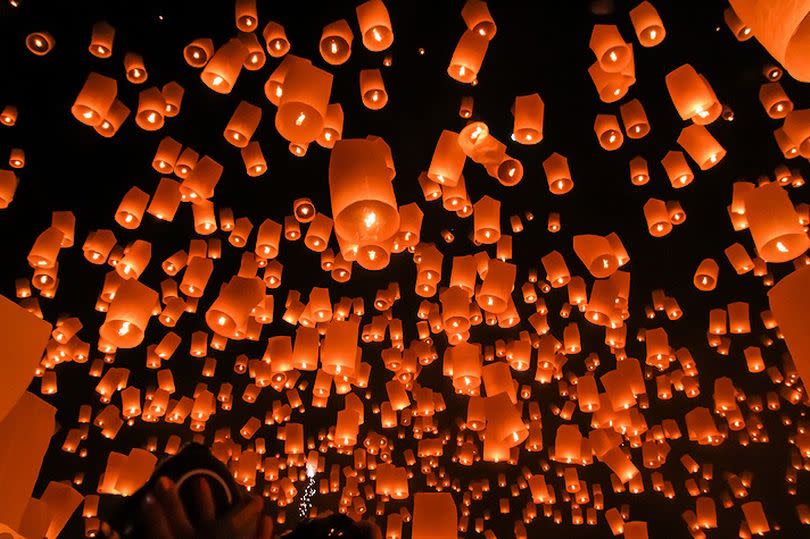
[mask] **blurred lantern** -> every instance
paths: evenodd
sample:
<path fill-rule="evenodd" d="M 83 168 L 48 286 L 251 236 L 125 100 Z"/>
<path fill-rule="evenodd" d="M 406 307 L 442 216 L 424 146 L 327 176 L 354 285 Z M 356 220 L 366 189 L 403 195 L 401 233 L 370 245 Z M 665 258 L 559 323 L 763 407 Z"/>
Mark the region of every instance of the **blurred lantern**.
<path fill-rule="evenodd" d="M 49 53 L 53 48 L 55 44 L 55 40 L 51 34 L 47 32 L 34 32 L 25 37 L 26 46 L 30 52 L 38 56 L 43 56 Z"/>

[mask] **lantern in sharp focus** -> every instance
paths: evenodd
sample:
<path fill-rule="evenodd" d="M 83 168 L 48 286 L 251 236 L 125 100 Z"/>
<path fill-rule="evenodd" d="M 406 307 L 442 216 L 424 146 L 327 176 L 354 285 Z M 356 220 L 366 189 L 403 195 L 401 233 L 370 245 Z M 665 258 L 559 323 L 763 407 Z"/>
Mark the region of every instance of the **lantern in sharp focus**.
<path fill-rule="evenodd" d="M 805 253 L 810 246 L 810 240 L 801 224 L 797 213 L 786 191 L 776 183 L 767 183 L 748 192 L 744 200 L 745 215 L 759 255 L 767 262 L 785 262 L 793 259 Z"/>

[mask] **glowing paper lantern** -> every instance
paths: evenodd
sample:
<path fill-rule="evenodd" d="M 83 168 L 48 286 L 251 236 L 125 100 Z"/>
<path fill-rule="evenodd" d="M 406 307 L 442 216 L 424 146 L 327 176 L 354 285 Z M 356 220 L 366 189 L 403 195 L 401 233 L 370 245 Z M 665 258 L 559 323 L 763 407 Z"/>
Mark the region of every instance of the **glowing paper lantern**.
<path fill-rule="evenodd" d="M 513 109 L 514 120 L 513 133 L 513 139 L 522 144 L 537 144 L 543 139 L 543 129 L 544 103 L 537 93 L 529 95 L 516 97 Z M 476 2 L 482 4 L 484 2 Z"/>
<path fill-rule="evenodd" d="M 99 58 L 107 58 L 111 56 L 115 32 L 115 28 L 104 21 L 99 21 L 93 25 L 91 40 L 88 48 L 91 54 Z"/>
<path fill-rule="evenodd" d="M 295 61 L 290 64 L 284 77 L 283 90 L 275 120 L 276 128 L 284 138 L 294 143 L 303 144 L 308 143 L 316 139 L 322 132 L 330 95 L 333 76 L 329 73 L 313 66 L 309 62 Z"/>
<path fill-rule="evenodd" d="M 350 27 L 345 19 L 341 19 L 325 26 L 320 40 L 319 47 L 321 55 L 326 62 L 332 65 L 340 65 L 346 62 L 349 58 L 351 54 L 351 45 L 354 37 Z"/>
<path fill-rule="evenodd" d="M 488 47 L 489 40 L 478 32 L 467 30 L 462 35 L 454 51 L 447 70 L 449 76 L 458 82 L 467 83 L 471 83 L 476 79 Z"/>
<path fill-rule="evenodd" d="M 133 348 L 142 342 L 145 330 L 154 307 L 158 301 L 158 293 L 134 279 L 129 279 L 122 282 L 118 288 L 110 305 L 104 322 L 99 329 L 99 333 L 102 338 L 120 348 Z"/>
<path fill-rule="evenodd" d="M 806 2 L 779 2 L 775 4 L 754 0 L 732 0 L 730 3 L 736 13 L 757 39 L 766 49 L 793 77 L 802 82 L 810 82 L 810 63 L 807 59 L 807 52 L 810 41 L 808 6 Z"/>
<path fill-rule="evenodd" d="M 676 151 L 669 151 L 664 157 L 661 162 L 666 172 L 672 186 L 677 189 L 688 185 L 693 181 L 694 176 L 682 152 Z"/>
<path fill-rule="evenodd" d="M 749 191 L 745 196 L 744 201 L 745 215 L 758 253 L 766 262 L 783 262 L 791 260 L 805 253 L 810 246 L 810 242 L 786 191 L 775 183 L 768 183 Z"/>
<path fill-rule="evenodd" d="M 183 52 L 186 62 L 191 66 L 197 68 L 201 68 L 205 66 L 213 55 L 214 53 L 214 46 L 212 40 L 208 38 L 201 38 L 193 41 L 185 47 Z"/>
<path fill-rule="evenodd" d="M 91 72 L 71 108 L 71 112 L 76 119 L 85 124 L 94 127 L 100 125 L 112 106 L 117 94 L 117 82 L 113 79 Z"/>
<path fill-rule="evenodd" d="M 602 69 L 610 73 L 620 72 L 630 61 L 631 54 L 631 45 L 624 42 L 616 26 L 614 25 L 594 25 L 589 44 L 590 48 L 594 53 Z"/>
<path fill-rule="evenodd" d="M 600 114 L 595 118 L 594 129 L 600 145 L 603 149 L 610 151 L 616 150 L 622 145 L 624 138 L 622 134 L 616 117 L 612 115 Z"/>
<path fill-rule="evenodd" d="M 268 54 L 273 57 L 277 58 L 285 55 L 290 49 L 290 44 L 287 38 L 285 30 L 283 26 L 273 21 L 269 21 L 263 30 L 263 37 L 265 41 Z"/>
<path fill-rule="evenodd" d="M 339 239 L 357 246 L 356 254 L 358 262 L 376 269 L 387 265 L 387 245 L 399 228 L 399 216 L 390 175 L 381 147 L 366 139 L 339 140 L 332 151 L 329 170 L 329 183 L 336 235 Z"/>
<path fill-rule="evenodd" d="M 473 31 L 490 40 L 496 35 L 497 28 L 493 19 L 490 13 L 486 2 L 479 0 L 467 0 L 461 12 L 462 17 L 469 30 Z"/>
<path fill-rule="evenodd" d="M 803 381 L 810 380 L 810 335 L 806 330 L 805 312 L 808 301 L 808 291 L 810 291 L 810 266 L 804 266 L 780 280 L 768 293 L 770 308 L 788 347 L 799 375 Z"/>
<path fill-rule="evenodd" d="M 385 107 L 388 101 L 388 96 L 381 73 L 379 69 L 367 69 L 360 71 L 359 82 L 361 96 L 363 104 L 371 110 L 379 110 Z"/>
<path fill-rule="evenodd" d="M 0 433 L 3 443 L 0 447 L 0 481 L 3 487 L 0 497 L 0 522 L 19 529 L 23 517 L 26 505 L 32 493 L 44 457 L 55 428 L 55 408 L 28 392 L 24 392 L 12 409 L 6 411 L 4 419 L 0 420 Z"/>
<path fill-rule="evenodd" d="M 691 125 L 684 128 L 678 138 L 678 142 L 698 164 L 701 170 L 706 170 L 716 165 L 725 156 L 726 152 L 703 125 Z"/>
<path fill-rule="evenodd" d="M 234 112 L 225 129 L 224 134 L 226 140 L 238 148 L 245 148 L 249 143 L 261 119 L 261 110 L 260 108 L 245 101 L 241 101 Z"/>
<path fill-rule="evenodd" d="M 369 51 L 376 52 L 382 51 L 390 47 L 394 40 L 394 36 L 389 15 L 385 5 L 381 0 L 370 0 L 357 6 L 356 13 L 362 37 L 363 44 Z"/>
<path fill-rule="evenodd" d="M 0 209 L 6 209 L 13 200 L 18 183 L 18 179 L 16 175 L 13 171 L 0 169 Z"/>
<path fill-rule="evenodd" d="M 51 34 L 43 31 L 44 32 L 34 32 L 25 37 L 26 46 L 30 52 L 38 56 L 43 56 L 49 53 L 53 48 L 55 44 L 55 40 Z"/>
<path fill-rule="evenodd" d="M 458 521 L 456 506 L 451 493 L 436 493 L 416 492 L 414 496 L 414 504 L 412 528 L 412 539 L 457 539 L 458 533 L 457 525 Z"/>
<path fill-rule="evenodd" d="M 569 170 L 567 158 L 557 153 L 554 153 L 543 162 L 543 168 L 545 172 L 550 190 L 553 194 L 562 195 L 568 192 L 573 188 L 574 184 Z"/>
<path fill-rule="evenodd" d="M 594 235 L 578 235 L 573 237 L 573 243 L 574 251 L 593 276 L 597 278 L 604 278 L 609 276 L 618 269 L 619 264 L 617 257 L 613 254 L 613 249 L 607 238 Z"/>
<path fill-rule="evenodd" d="M 201 74 L 202 81 L 210 88 L 216 92 L 224 94 L 230 93 L 234 86 L 241 70 L 244 58 L 247 56 L 247 51 L 241 41 L 237 38 L 232 38 L 219 48 L 216 51 L 205 66 Z"/>
<path fill-rule="evenodd" d="M 651 198 L 645 204 L 643 209 L 649 233 L 655 237 L 662 237 L 666 235 L 672 230 L 672 226 L 666 204 L 662 201 L 657 199 Z"/>
<path fill-rule="evenodd" d="M 709 124 L 718 118 L 722 110 L 722 106 L 718 102 L 713 90 L 706 80 L 688 63 L 666 74 L 665 80 L 670 96 L 681 118 L 685 120 L 692 120 L 695 124 L 702 125 Z"/>
<path fill-rule="evenodd" d="M 650 130 L 650 126 L 645 112 L 641 103 L 638 99 L 634 99 L 620 106 L 620 112 L 623 124 L 628 137 L 632 139 L 642 138 L 648 134 Z"/>
<path fill-rule="evenodd" d="M 661 19 L 655 7 L 649 1 L 645 0 L 634 8 L 630 10 L 629 15 L 640 44 L 645 47 L 652 47 L 661 43 L 666 36 L 666 32 Z"/>

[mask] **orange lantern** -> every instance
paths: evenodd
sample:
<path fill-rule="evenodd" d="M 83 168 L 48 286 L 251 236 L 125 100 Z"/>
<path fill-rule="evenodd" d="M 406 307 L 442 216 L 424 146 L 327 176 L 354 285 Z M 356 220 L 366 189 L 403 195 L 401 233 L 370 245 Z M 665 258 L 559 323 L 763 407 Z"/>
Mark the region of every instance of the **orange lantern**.
<path fill-rule="evenodd" d="M 223 45 L 213 54 L 201 73 L 201 79 L 207 86 L 216 92 L 224 94 L 230 93 L 237 79 L 243 65 L 243 62 L 247 55 L 247 51 L 239 38 L 232 38 Z"/>
<path fill-rule="evenodd" d="M 589 44 L 590 48 L 594 53 L 602 69 L 609 73 L 613 73 L 621 71 L 628 63 L 631 57 L 631 45 L 624 42 L 616 26 L 614 25 L 603 25 L 594 25 Z"/>
<path fill-rule="evenodd" d="M 645 112 L 641 103 L 638 99 L 634 99 L 620 106 L 620 112 L 623 124 L 628 137 L 632 139 L 642 138 L 648 134 L 650 130 L 650 126 Z"/>
<path fill-rule="evenodd" d="M 76 119 L 85 124 L 94 127 L 100 125 L 112 106 L 117 94 L 117 82 L 113 79 L 91 72 L 71 108 L 71 112 Z"/>
<path fill-rule="evenodd" d="M 99 330 L 100 336 L 105 340 L 120 348 L 133 348 L 142 342 L 147 324 L 158 301 L 158 293 L 134 279 L 127 279 L 120 284 L 111 303 L 104 322 Z"/>
<path fill-rule="evenodd" d="M 786 191 L 775 183 L 768 183 L 749 191 L 745 196 L 744 201 L 745 215 L 758 253 L 766 262 L 784 262 L 794 259 L 807 251 L 810 246 L 810 241 L 803 227 Z"/>
<path fill-rule="evenodd" d="M 372 110 L 380 110 L 388 103 L 388 95 L 386 91 L 382 75 L 379 69 L 366 69 L 360 71 L 359 80 L 361 97 L 364 106 Z"/>
<path fill-rule="evenodd" d="M 261 110 L 260 108 L 245 101 L 241 101 L 234 112 L 225 129 L 224 134 L 226 140 L 238 148 L 246 148 L 261 119 Z"/>
<path fill-rule="evenodd" d="M 666 205 L 663 201 L 657 199 L 651 198 L 645 204 L 643 209 L 649 233 L 654 237 L 662 237 L 668 234 L 672 229 L 672 225 Z"/>
<path fill-rule="evenodd" d="M 191 66 L 197 68 L 201 68 L 205 66 L 213 55 L 214 53 L 214 46 L 212 40 L 208 38 L 201 38 L 193 41 L 184 48 L 183 52 L 186 62 Z"/>
<path fill-rule="evenodd" d="M 513 108 L 514 120 L 513 133 L 512 138 L 516 141 L 522 144 L 536 144 L 543 140 L 543 127 L 544 103 L 537 93 L 529 95 L 523 96 L 516 96 Z M 482 1 L 472 0 L 478 3 L 486 5 Z"/>
<path fill-rule="evenodd" d="M 93 25 L 92 33 L 89 48 L 90 53 L 99 58 L 107 58 L 111 56 L 115 32 L 115 28 L 104 21 L 99 21 Z"/>
<path fill-rule="evenodd" d="M 163 127 L 165 119 L 164 113 L 166 106 L 165 100 L 161 92 L 155 86 L 139 93 L 138 107 L 135 119 L 138 126 L 147 131 L 154 131 Z"/>
<path fill-rule="evenodd" d="M 451 58 L 449 66 L 447 70 L 449 76 L 458 82 L 467 83 L 471 83 L 476 80 L 489 44 L 489 40 L 478 32 L 467 30 L 462 34 Z"/>
<path fill-rule="evenodd" d="M 389 15 L 385 5 L 381 0 L 370 0 L 357 6 L 356 11 L 358 22 L 362 37 L 363 45 L 369 50 L 373 52 L 380 52 L 390 47 L 393 42 L 394 36 Z"/>
<path fill-rule="evenodd" d="M 345 19 L 341 19 L 325 26 L 320 40 L 319 47 L 321 55 L 326 62 L 332 65 L 340 65 L 346 62 L 349 58 L 351 54 L 351 46 L 353 39 L 353 34 L 350 27 Z"/>
<path fill-rule="evenodd" d="M 645 47 L 652 47 L 661 43 L 666 36 L 666 32 L 661 19 L 655 7 L 649 1 L 645 0 L 634 8 L 630 10 L 629 15 L 640 44 Z"/>
<path fill-rule="evenodd" d="M 263 37 L 265 41 L 268 54 L 275 58 L 283 56 L 290 50 L 290 44 L 287 38 L 285 30 L 283 26 L 273 21 L 269 21 L 263 30 Z"/>
<path fill-rule="evenodd" d="M 481 0 L 467 0 L 461 12 L 462 17 L 469 30 L 477 33 L 481 36 L 491 40 L 496 34 L 497 28 L 488 8 L 487 3 Z"/>
<path fill-rule="evenodd" d="M 725 149 L 714 139 L 705 127 L 701 125 L 691 125 L 682 129 L 681 133 L 678 138 L 678 142 L 698 164 L 701 170 L 706 170 L 712 167 L 722 160 L 726 153 Z"/>
<path fill-rule="evenodd" d="M 606 150 L 611 151 L 618 149 L 622 144 L 624 140 L 616 117 L 612 115 L 600 114 L 595 117 L 594 130 L 601 147 Z"/>
<path fill-rule="evenodd" d="M 27 35 L 25 42 L 29 51 L 38 56 L 43 56 L 49 53 L 53 48 L 55 44 L 55 41 L 53 37 L 50 33 L 44 31 L 42 32 L 34 32 Z"/>
<path fill-rule="evenodd" d="M 543 167 L 546 175 L 549 188 L 552 194 L 562 195 L 568 192 L 573 188 L 574 184 L 569 170 L 567 158 L 555 152 L 543 162 Z"/>
<path fill-rule="evenodd" d="M 670 96 L 681 118 L 685 120 L 691 120 L 696 124 L 703 125 L 711 123 L 719 117 L 722 108 L 708 82 L 688 63 L 666 74 L 665 80 Z"/>
<path fill-rule="evenodd" d="M 235 5 L 235 17 L 237 29 L 242 32 L 253 32 L 257 26 L 258 19 L 256 5 L 256 0 L 236 0 Z"/>
<path fill-rule="evenodd" d="M 285 139 L 300 145 L 305 145 L 317 138 L 322 132 L 330 96 L 333 77 L 330 73 L 315 67 L 311 63 L 304 61 L 295 61 L 289 64 L 283 79 L 283 91 L 279 101 L 279 106 L 275 120 L 276 128 Z"/>

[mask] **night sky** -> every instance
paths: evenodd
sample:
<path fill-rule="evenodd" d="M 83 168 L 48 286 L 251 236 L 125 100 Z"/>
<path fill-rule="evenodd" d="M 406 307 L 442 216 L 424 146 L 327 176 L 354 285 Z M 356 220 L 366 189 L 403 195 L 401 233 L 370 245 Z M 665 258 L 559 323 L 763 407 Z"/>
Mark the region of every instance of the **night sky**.
<path fill-rule="evenodd" d="M 700 446 L 688 441 L 682 415 L 698 405 L 713 409 L 713 380 L 726 375 L 749 398 L 779 389 L 765 373 L 749 374 L 742 351 L 776 332 L 764 330 L 758 314 L 769 306 L 762 277 L 736 274 L 722 251 L 736 241 L 755 253 L 749 231 L 734 232 L 727 211 L 734 181 L 773 177 L 775 167 L 786 162 L 772 135 L 781 122 L 768 118 L 758 98 L 764 65 L 775 62 L 755 39 L 738 43 L 723 21 L 724 1 L 654 1 L 668 32 L 662 44 L 652 48 L 639 47 L 627 13 L 637 2 L 492 0 L 489 7 L 497 28 L 474 88 L 449 78 L 447 64 L 464 29 L 460 1 L 387 1 L 395 36 L 391 50 L 375 54 L 362 47 L 353 2 L 259 2 L 259 27 L 272 19 L 285 27 L 292 51 L 334 74 L 330 103 L 340 102 L 345 115 L 343 138 L 382 137 L 391 147 L 396 169 L 394 184 L 398 205 L 417 201 L 425 214 L 420 240 L 435 243 L 444 254 L 443 285 L 447 284 L 453 256 L 495 250 L 471 243 L 472 222 L 424 200 L 416 178 L 428 167 L 439 133 L 466 125 L 457 113 L 461 96 L 474 96 L 474 113 L 525 167 L 522 183 L 505 188 L 469 159 L 464 170 L 470 201 L 488 195 L 501 201 L 501 228 L 507 234 L 510 215 L 535 215 L 513 239 L 513 262 L 518 268 L 514 299 L 524 322 L 508 330 L 480 325 L 472 329 L 470 341 L 484 344 L 517 337 L 535 308 L 522 302 L 520 287 L 532 267 L 544 276 L 540 258 L 555 249 L 564 255 L 572 274 L 594 281 L 572 250 L 573 235 L 618 233 L 630 256 L 631 287 L 626 354 L 644 361 L 645 347 L 635 339 L 638 328 L 665 327 L 672 348 L 688 347 L 697 364 L 701 392 L 695 399 L 677 391 L 671 400 L 657 399 L 654 376 L 646 380 L 650 407 L 642 411 L 649 428 L 670 417 L 678 420 L 685 437 L 672 441 L 667 463 L 658 470 L 643 469 L 640 448 L 631 453 L 644 478 L 644 494 L 612 493 L 609 469 L 601 463 L 577 468 L 581 480 L 602 483 L 606 508 L 630 504 L 630 520 L 648 521 L 650 537 L 691 537 L 680 513 L 696 506 L 683 484 L 690 476 L 678 460 L 687 453 L 701 463 L 715 464 L 708 494 L 716 498 L 719 530 L 707 530 L 708 537 L 736 537 L 742 519 L 741 502 L 761 500 L 770 522 L 785 537 L 805 536 L 794 505 L 809 502 L 807 473 L 799 471 L 795 495 L 788 494 L 792 436 L 807 407 L 781 401 L 781 410 L 757 413 L 770 440 L 741 446 L 734 431 L 720 446 Z M 89 231 L 109 227 L 122 245 L 140 238 L 152 242 L 152 260 L 140 280 L 157 290 L 165 277 L 159 263 L 194 239 L 191 208 L 183 203 L 171 224 L 146 216 L 138 230 L 124 230 L 113 221 L 116 207 L 133 184 L 152 194 L 161 176 L 150 166 L 160 140 L 167 135 L 225 166 L 213 200 L 258 224 L 268 217 L 281 223 L 298 197 L 309 197 L 319 211 L 332 215 L 328 182 L 329 151 L 312 143 L 305 158 L 294 157 L 274 126 L 275 107 L 264 97 L 263 84 L 280 60 L 269 57 L 263 70 L 242 71 L 233 92 L 224 96 L 209 90 L 183 58 L 182 49 L 195 38 L 209 37 L 218 46 L 236 34 L 232 0 L 42 2 L 22 0 L 20 7 L 0 6 L 0 107 L 13 103 L 20 113 L 15 127 L 0 129 L 0 156 L 21 147 L 26 157 L 15 199 L 0 215 L 0 249 L 5 255 L 0 271 L 0 293 L 13 298 L 15 278 L 32 276 L 25 258 L 38 234 L 50 225 L 51 211 L 68 209 L 76 214 L 75 246 L 60 253 L 57 297 L 39 300 L 46 321 L 65 314 L 83 319 L 82 339 L 91 343 L 91 362 L 58 365 L 58 394 L 43 397 L 56 407 L 60 430 L 53 438 L 33 496 L 39 496 L 49 481 L 73 480 L 77 471 L 85 473 L 79 492 L 93 494 L 110 452 L 145 446 L 149 436 L 157 436 L 159 457 L 170 433 L 190 440 L 189 426 L 136 421 L 108 441 L 91 425 L 86 459 L 60 450 L 67 430 L 76 426 L 80 404 L 101 408 L 89 370 L 104 315 L 93 310 L 108 266 L 91 266 L 80 250 Z M 255 405 L 238 399 L 249 379 L 231 368 L 238 353 L 260 358 L 270 335 L 294 335 L 296 328 L 281 320 L 287 291 L 329 287 L 333 303 L 343 296 L 365 298 L 367 324 L 376 291 L 396 281 L 403 293 L 392 312 L 403 321 L 406 344 L 416 338 L 416 311 L 422 299 L 414 293 L 415 267 L 410 253 L 394 254 L 387 269 L 372 272 L 354 265 L 351 282 L 339 284 L 320 268 L 319 256 L 299 242 L 282 241 L 283 285 L 274 291 L 276 316 L 257 342 L 229 342 L 225 352 L 208 351 L 218 362 L 214 379 L 201 378 L 202 361 L 187 354 L 190 333 L 207 328 L 203 315 L 219 286 L 238 270 L 241 253 L 218 231 L 224 249 L 196 315 L 185 315 L 173 330 L 185 339 L 170 363 L 179 395 L 190 395 L 201 380 L 216 394 L 222 382 L 234 384 L 234 410 L 217 412 L 206 425 L 207 442 L 217 429 L 230 426 L 235 441 L 248 445 L 237 432 L 249 416 L 260 417 L 283 394 L 266 387 Z M 673 190 L 660 163 L 686 124 L 677 114 L 663 81 L 666 74 L 687 62 L 708 79 L 720 102 L 734 110 L 733 122 L 718 118 L 708 129 L 727 151 L 724 161 L 702 172 L 692 161 L 693 184 Z M 441 356 L 448 339 L 433 335 L 439 359 L 421 371 L 418 382 L 443 394 L 448 410 L 436 416 L 440 431 L 453 434 L 441 464 L 465 488 L 470 481 L 488 477 L 493 489 L 471 508 L 470 524 L 487 507 L 493 514 L 486 527 L 507 538 L 530 496 L 525 490 L 515 499 L 496 484 L 498 472 L 514 482 L 524 465 L 537 474 L 549 455 L 521 450 L 519 466 L 479 462 L 468 468 L 452 463 L 457 417 L 465 417 L 467 397 L 453 395 L 451 379 L 442 376 Z M 622 101 L 601 103 L 586 69 L 595 61 L 588 44 L 593 24 L 616 24 L 634 50 L 637 81 Z M 118 79 L 118 98 L 134 110 L 115 136 L 107 140 L 72 117 L 70 108 L 90 71 Z M 585 356 L 594 351 L 601 360 L 597 375 L 614 368 L 616 361 L 603 341 L 605 329 L 591 325 L 574 309 L 568 321 L 558 315 L 568 296 L 564 287 L 545 294 L 551 331 L 559 340 L 569 320 L 580 323 L 583 353 L 568 356 L 564 376 L 585 374 Z M 241 100 L 260 106 L 264 116 L 252 140 L 259 140 L 270 170 L 258 179 L 246 176 L 240 153 L 221 133 Z M 641 100 L 652 128 L 650 134 L 609 153 L 601 148 L 592 128 L 596 113 L 619 114 L 619 105 L 633 98 Z M 185 88 L 180 114 L 155 133 L 139 129 L 133 118 L 139 91 L 175 80 Z M 384 384 L 392 377 L 379 356 L 387 341 L 363 346 L 363 360 L 372 364 L 371 393 L 359 439 L 371 428 L 395 442 L 394 463 L 403 466 L 401 450 L 417 445 L 408 429 L 382 431 L 370 405 L 386 399 Z M 709 310 L 737 301 L 750 302 L 752 333 L 732 337 L 731 353 L 724 357 L 706 344 Z M 562 525 L 542 515 L 526 526 L 530 537 L 605 537 L 611 534 L 600 511 L 598 526 L 574 526 L 553 461 L 546 479 L 556 487 Z M 542 143 L 525 147 L 510 140 L 514 97 L 538 92 L 546 105 Z M 319 55 L 318 44 L 324 24 L 346 18 L 356 35 L 350 60 L 341 66 L 328 66 Z M 144 390 L 155 385 L 155 371 L 145 368 L 145 344 L 158 342 L 167 329 L 152 319 L 143 346 L 117 352 L 113 366 L 130 368 L 129 384 Z M 512 374 L 521 384 L 531 384 L 542 412 L 544 446 L 552 448 L 559 419 L 550 408 L 565 404 L 557 385 L 533 382 L 534 360 L 530 371 Z M 655 239 L 647 231 L 642 208 L 647 199 L 679 200 L 688 217 L 667 236 Z M 333 393 L 326 409 L 311 409 L 309 390 L 301 392 L 307 411 L 292 414 L 310 436 L 333 425 L 344 398 Z M 563 197 L 550 194 L 541 163 L 555 151 L 567 157 L 575 187 Z M 378 112 L 361 104 L 357 72 L 380 67 L 390 101 Z M 102 60 L 87 53 L 92 25 L 102 19 L 117 28 L 112 58 Z M 685 314 L 674 322 L 661 313 L 649 321 L 643 314 L 655 288 L 675 298 Z M 719 497 L 728 487 L 723 474 L 754 474 L 748 497 L 723 510 Z M 691 279 L 700 261 L 710 256 L 720 264 L 719 286 L 709 293 L 696 291 Z M 139 86 L 126 81 L 122 56 L 131 50 L 143 56 L 149 79 Z M 47 56 L 34 56 L 25 47 L 26 34 L 46 30 L 55 37 L 55 48 Z M 785 73 L 780 82 L 798 110 L 810 105 L 808 89 Z M 628 161 L 638 155 L 648 160 L 651 182 L 639 187 L 630 184 Z M 675 487 L 674 501 L 652 490 L 650 471 L 660 471 Z M 762 347 L 766 365 L 782 368 L 785 344 Z M 273 426 L 263 426 L 256 435 L 266 439 L 269 454 L 283 450 Z M 84 534 L 80 508 L 63 533 L 66 538 Z M 553 235 L 545 228 L 549 212 L 559 212 L 563 230 Z M 793 204 L 810 202 L 806 187 L 788 188 Z M 767 265 L 776 281 L 793 270 L 793 263 Z M 337 509 L 337 495 L 314 497 L 321 510 Z M 797 178 L 809 174 L 806 159 L 788 161 Z M 351 458 L 329 451 L 326 464 L 351 465 Z M 587 434 L 591 415 L 576 411 L 572 419 Z M 428 489 L 416 465 L 410 493 Z M 511 497 L 512 515 L 497 514 L 500 497 Z M 118 500 L 105 495 L 101 512 L 114 511 Z M 456 235 L 453 244 L 442 241 L 443 228 Z M 387 502 L 386 511 L 395 511 L 406 502 Z M 295 522 L 295 507 L 287 507 L 287 522 Z M 739 403 L 747 420 L 754 420 L 745 402 Z M 39 395 L 40 382 L 35 378 L 29 390 Z M 381 66 L 387 53 L 393 65 Z"/>

